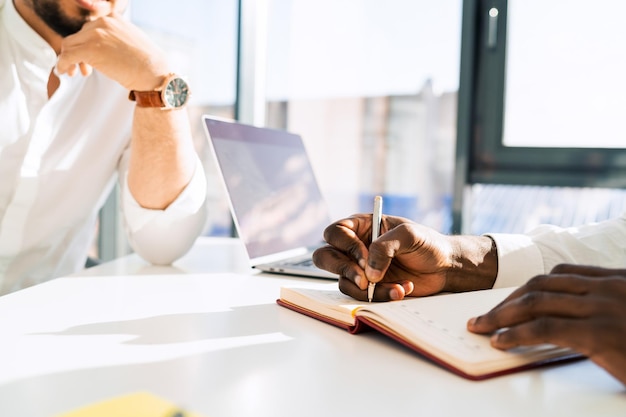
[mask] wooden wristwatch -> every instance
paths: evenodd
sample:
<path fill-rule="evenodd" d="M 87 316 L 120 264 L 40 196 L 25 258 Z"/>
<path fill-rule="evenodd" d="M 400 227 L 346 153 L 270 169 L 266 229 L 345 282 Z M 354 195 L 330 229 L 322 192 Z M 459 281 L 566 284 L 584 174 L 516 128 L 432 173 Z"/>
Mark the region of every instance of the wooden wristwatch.
<path fill-rule="evenodd" d="M 187 102 L 190 95 L 189 87 L 186 81 L 178 75 L 171 73 L 166 76 L 161 86 L 151 91 L 143 91 L 131 90 L 129 96 L 129 100 L 136 101 L 138 107 L 145 107 L 160 108 L 164 110 L 180 108 L 184 107 Z"/>

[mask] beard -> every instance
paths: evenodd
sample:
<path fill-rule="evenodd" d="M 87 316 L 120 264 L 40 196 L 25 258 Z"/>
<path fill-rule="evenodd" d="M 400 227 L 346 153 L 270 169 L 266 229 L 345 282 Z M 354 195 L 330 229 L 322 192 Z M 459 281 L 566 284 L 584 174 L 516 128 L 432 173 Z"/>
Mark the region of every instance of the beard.
<path fill-rule="evenodd" d="M 70 17 L 62 11 L 57 1 L 55 0 L 32 0 L 32 6 L 35 13 L 55 32 L 63 37 L 66 37 L 79 31 L 87 20 L 90 12 L 81 9 L 81 16 L 77 18 Z"/>

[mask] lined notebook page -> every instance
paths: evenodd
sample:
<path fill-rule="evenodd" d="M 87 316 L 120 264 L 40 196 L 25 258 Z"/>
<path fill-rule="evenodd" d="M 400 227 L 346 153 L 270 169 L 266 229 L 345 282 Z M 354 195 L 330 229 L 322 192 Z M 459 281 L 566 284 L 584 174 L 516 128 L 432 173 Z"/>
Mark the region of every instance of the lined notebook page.
<path fill-rule="evenodd" d="M 371 317 L 408 339 L 412 343 L 436 354 L 453 364 L 462 362 L 474 365 L 481 369 L 489 369 L 499 363 L 515 364 L 519 365 L 533 361 L 537 358 L 545 355 L 547 351 L 554 351 L 554 356 L 558 356 L 564 351 L 549 344 L 503 351 L 491 347 L 488 336 L 471 333 L 465 328 L 469 318 L 485 313 L 500 302 L 515 289 L 513 288 L 500 289 L 453 294 L 447 294 L 397 302 L 385 303 L 365 307 L 357 314 Z"/>

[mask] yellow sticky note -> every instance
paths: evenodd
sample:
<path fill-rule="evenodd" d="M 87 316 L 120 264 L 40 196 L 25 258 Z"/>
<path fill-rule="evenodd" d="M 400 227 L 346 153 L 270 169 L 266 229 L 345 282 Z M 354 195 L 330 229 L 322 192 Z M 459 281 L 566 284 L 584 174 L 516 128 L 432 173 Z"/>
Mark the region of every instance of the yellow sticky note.
<path fill-rule="evenodd" d="M 57 417 L 163 417 L 202 417 L 197 414 L 182 410 L 173 403 L 147 392 L 138 392 L 106 400 L 96 403 L 60 415 Z"/>

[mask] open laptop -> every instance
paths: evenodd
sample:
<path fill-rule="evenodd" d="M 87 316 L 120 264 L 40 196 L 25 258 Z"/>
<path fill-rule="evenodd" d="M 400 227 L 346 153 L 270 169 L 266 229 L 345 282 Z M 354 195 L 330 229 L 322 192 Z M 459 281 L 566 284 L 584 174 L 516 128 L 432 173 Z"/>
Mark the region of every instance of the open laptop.
<path fill-rule="evenodd" d="M 258 127 L 203 115 L 203 124 L 225 186 L 229 200 L 231 212 L 238 234 L 244 244 L 253 267 L 269 272 L 285 274 L 337 279 L 338 275 L 316 268 L 311 259 L 313 250 L 323 245 L 323 230 L 331 221 L 326 203 L 321 193 L 301 137 L 287 131 Z"/>

